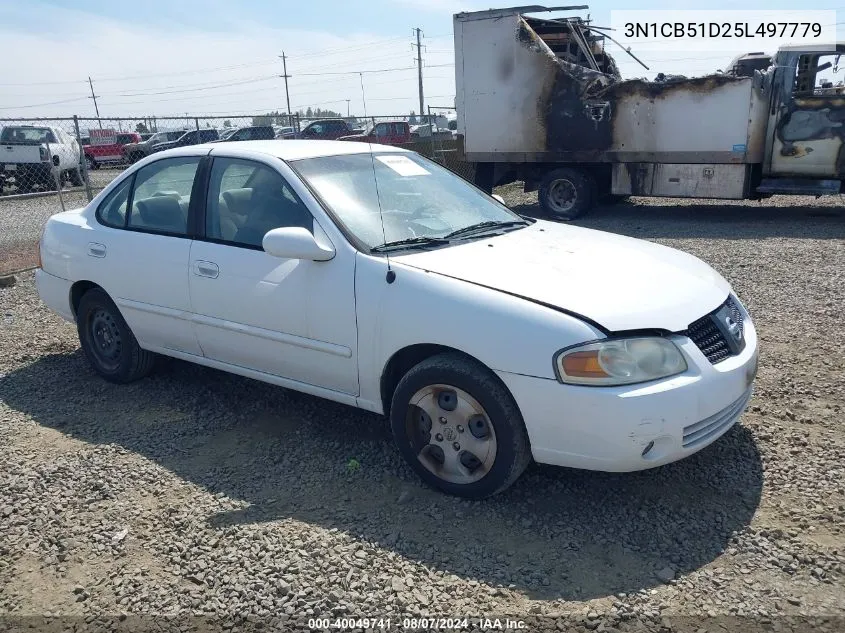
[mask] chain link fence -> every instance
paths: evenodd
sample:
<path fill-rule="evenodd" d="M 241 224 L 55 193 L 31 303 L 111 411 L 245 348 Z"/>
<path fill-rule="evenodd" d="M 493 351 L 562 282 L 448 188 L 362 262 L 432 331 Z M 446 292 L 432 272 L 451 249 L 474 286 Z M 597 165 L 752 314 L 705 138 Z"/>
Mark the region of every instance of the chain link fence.
<path fill-rule="evenodd" d="M 130 165 L 152 154 L 171 148 L 219 140 L 229 142 L 246 140 L 338 137 L 348 135 L 363 135 L 373 142 L 404 147 L 433 159 L 468 180 L 473 181 L 475 167 L 465 161 L 459 142 L 449 124 L 450 112 L 431 109 L 428 114 L 342 118 L 345 127 L 325 136 L 308 136 L 306 130 L 327 119 L 308 119 L 294 115 L 267 115 L 215 116 L 90 118 L 78 117 L 56 118 L 0 119 L 0 276 L 33 267 L 37 262 L 37 243 L 46 220 L 54 213 L 83 207 Z"/>

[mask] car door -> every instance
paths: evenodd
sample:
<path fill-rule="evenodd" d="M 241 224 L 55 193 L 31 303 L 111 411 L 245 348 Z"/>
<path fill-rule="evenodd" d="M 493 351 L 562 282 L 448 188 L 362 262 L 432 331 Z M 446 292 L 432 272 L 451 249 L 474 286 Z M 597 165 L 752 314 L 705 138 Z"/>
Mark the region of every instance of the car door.
<path fill-rule="evenodd" d="M 97 209 L 96 217 L 102 229 L 92 233 L 87 248 L 88 278 L 100 284 L 116 303 L 142 347 L 162 352 L 175 351 L 196 355 L 201 353 L 191 322 L 188 278 L 191 235 L 189 218 L 195 205 L 194 182 L 202 156 L 181 156 L 161 159 L 150 163 L 128 177 L 109 193 Z"/>
<path fill-rule="evenodd" d="M 834 52 L 804 52 L 792 51 L 781 54 L 776 72 L 776 89 L 772 95 L 772 106 L 769 112 L 767 157 L 768 165 L 767 174 L 837 180 L 845 174 L 845 160 L 841 151 L 843 142 L 842 121 L 845 116 L 843 76 L 845 76 L 845 68 L 840 68 L 840 59 L 845 60 L 845 46 L 839 45 Z M 838 183 L 830 183 L 838 193 Z"/>
<path fill-rule="evenodd" d="M 324 262 L 276 258 L 262 251 L 262 236 L 275 227 L 300 226 L 329 240 L 313 213 L 320 210 L 314 198 L 284 163 L 268 164 L 260 158 L 237 158 L 214 149 L 208 184 L 204 233 L 191 246 L 190 294 L 197 337 L 206 358 L 346 394 L 357 395 L 357 333 L 354 297 L 354 254 L 340 248 L 332 260 Z"/>

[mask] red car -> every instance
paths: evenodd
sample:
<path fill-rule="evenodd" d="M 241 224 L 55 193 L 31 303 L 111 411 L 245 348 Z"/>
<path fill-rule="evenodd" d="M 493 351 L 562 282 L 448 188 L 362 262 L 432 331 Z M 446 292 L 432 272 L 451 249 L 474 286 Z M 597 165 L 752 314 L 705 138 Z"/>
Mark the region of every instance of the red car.
<path fill-rule="evenodd" d="M 89 169 L 97 169 L 101 164 L 125 162 L 124 147 L 129 144 L 142 142 L 140 134 L 132 132 L 123 133 L 112 130 L 90 130 L 91 143 L 83 147 L 84 154 Z"/>
<path fill-rule="evenodd" d="M 338 140 L 342 140 L 368 142 L 392 145 L 396 145 L 411 142 L 410 125 L 404 121 L 389 121 L 387 122 L 379 122 L 374 125 L 369 125 L 364 133 L 340 137 Z"/>

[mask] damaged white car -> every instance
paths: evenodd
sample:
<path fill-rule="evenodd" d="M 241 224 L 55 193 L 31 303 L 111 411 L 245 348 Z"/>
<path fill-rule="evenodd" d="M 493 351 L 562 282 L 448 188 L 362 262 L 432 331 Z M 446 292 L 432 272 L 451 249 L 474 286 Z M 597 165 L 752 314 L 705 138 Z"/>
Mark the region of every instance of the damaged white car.
<path fill-rule="evenodd" d="M 715 441 L 735 424 L 750 397 L 757 361 L 757 335 L 749 315 L 725 279 L 700 260 L 678 251 L 636 239 L 521 217 L 449 171 L 416 154 L 393 147 L 332 141 L 254 141 L 186 147 L 155 154 L 130 167 L 85 208 L 52 216 L 41 239 L 37 284 L 42 301 L 77 327 L 82 347 L 95 370 L 106 379 L 125 384 L 151 372 L 157 354 L 180 358 L 387 415 L 400 453 L 425 482 L 448 493 L 479 499 L 505 489 L 518 478 L 533 457 L 537 462 L 605 471 L 634 471 L 682 459 Z"/>

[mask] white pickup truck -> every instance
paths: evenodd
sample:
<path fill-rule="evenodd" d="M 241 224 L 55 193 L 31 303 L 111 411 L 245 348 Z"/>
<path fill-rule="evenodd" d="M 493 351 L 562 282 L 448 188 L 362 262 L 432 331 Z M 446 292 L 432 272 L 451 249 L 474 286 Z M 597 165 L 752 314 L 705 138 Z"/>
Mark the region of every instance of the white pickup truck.
<path fill-rule="evenodd" d="M 0 135 L 0 191 L 14 183 L 19 193 L 27 193 L 40 186 L 48 190 L 55 190 L 59 182 L 69 179 L 71 184 L 75 186 L 82 185 L 80 158 L 80 148 L 76 139 L 59 128 L 48 126 L 21 125 L 4 127 Z"/>

